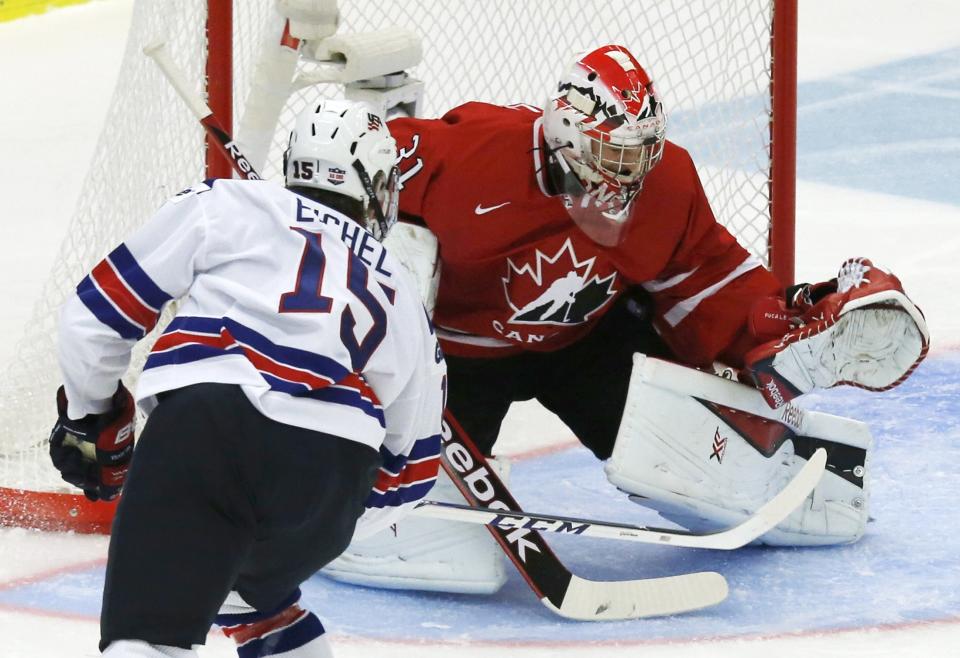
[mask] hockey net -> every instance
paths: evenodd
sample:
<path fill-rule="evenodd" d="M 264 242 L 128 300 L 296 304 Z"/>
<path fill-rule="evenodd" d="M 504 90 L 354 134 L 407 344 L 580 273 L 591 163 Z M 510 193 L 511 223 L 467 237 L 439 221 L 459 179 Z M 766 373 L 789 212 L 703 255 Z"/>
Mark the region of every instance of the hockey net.
<path fill-rule="evenodd" d="M 396 25 L 413 31 L 422 38 L 423 60 L 410 73 L 426 84 L 419 115 L 434 116 L 471 99 L 503 104 L 524 103 L 540 106 L 573 53 L 607 43 L 621 43 L 632 50 L 654 78 L 668 111 L 668 138 L 691 150 L 716 215 L 755 255 L 768 264 L 771 251 L 771 157 L 782 144 L 772 144 L 771 79 L 774 0 L 675 0 L 652 2 L 629 0 L 574 2 L 495 0 L 399 0 L 387 3 L 341 0 L 339 33 L 372 31 Z M 207 0 L 141 0 L 136 3 L 116 91 L 68 235 L 12 361 L 5 366 L 0 405 L 0 519 L 6 524 L 97 531 L 109 528 L 110 505 L 91 505 L 64 485 L 49 462 L 45 440 L 54 421 L 54 393 L 60 382 L 55 352 L 57 309 L 88 269 L 156 210 L 165 198 L 206 177 L 202 130 L 141 48 L 151 41 L 164 36 L 173 57 L 198 91 L 203 90 L 208 41 L 205 34 Z M 234 0 L 232 23 L 233 117 L 241 121 L 261 45 L 274 39 L 281 21 L 271 0 Z M 278 179 L 282 154 L 292 117 L 307 101 L 342 95 L 342 87 L 329 84 L 306 88 L 290 95 L 271 138 L 262 174 Z M 137 346 L 127 383 L 132 388 L 149 338 Z M 792 253 L 775 245 L 779 258 L 792 258 Z"/>

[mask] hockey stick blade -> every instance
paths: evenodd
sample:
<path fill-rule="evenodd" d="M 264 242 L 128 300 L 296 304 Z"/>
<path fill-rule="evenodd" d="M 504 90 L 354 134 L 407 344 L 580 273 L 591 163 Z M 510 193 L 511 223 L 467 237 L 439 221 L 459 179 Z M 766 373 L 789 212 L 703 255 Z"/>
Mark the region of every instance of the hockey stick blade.
<path fill-rule="evenodd" d="M 677 614 L 705 608 L 721 603 L 728 596 L 728 586 L 724 577 L 717 572 L 698 572 L 674 576 L 626 581 L 591 581 L 572 575 L 559 607 L 546 596 L 541 599 L 545 605 L 559 615 L 571 619 L 583 621 L 611 621 Z"/>
<path fill-rule="evenodd" d="M 691 573 L 669 577 L 620 581 L 591 581 L 572 574 L 560 560 L 537 531 L 529 528 L 503 529 L 488 524 L 489 531 L 536 595 L 548 609 L 563 617 L 585 621 L 610 621 L 676 614 L 712 606 L 724 600 L 729 592 L 726 581 L 720 574 L 712 572 Z M 521 509 L 506 486 L 490 468 L 485 458 L 448 410 L 445 414 L 442 433 L 443 451 L 442 467 L 472 508 L 492 507 L 516 510 Z M 489 513 L 484 509 L 477 509 L 482 513 Z"/>
<path fill-rule="evenodd" d="M 707 533 L 694 533 L 681 530 L 668 529 L 512 510 L 475 508 L 467 505 L 427 500 L 421 501 L 413 511 L 416 515 L 441 519 L 488 525 L 509 531 L 524 528 L 538 531 L 684 547 L 729 550 L 737 549 L 753 541 L 773 528 L 789 515 L 802 503 L 818 484 L 825 467 L 827 453 L 821 448 L 815 452 L 800 471 L 777 495 L 741 524 L 724 530 Z"/>

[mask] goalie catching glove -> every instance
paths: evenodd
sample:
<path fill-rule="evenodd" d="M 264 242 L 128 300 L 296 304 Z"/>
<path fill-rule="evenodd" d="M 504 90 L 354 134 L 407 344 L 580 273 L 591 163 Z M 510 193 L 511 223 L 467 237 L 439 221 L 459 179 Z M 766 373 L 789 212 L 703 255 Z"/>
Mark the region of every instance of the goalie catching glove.
<path fill-rule="evenodd" d="M 804 284 L 788 289 L 786 302 L 777 298 L 766 298 L 757 302 L 752 310 L 749 326 L 753 335 L 766 342 L 747 352 L 744 368 L 772 408 L 778 408 L 799 395 L 815 389 L 847 384 L 874 391 L 888 390 L 904 381 L 925 357 L 929 346 L 929 334 L 922 312 L 906 295 L 898 278 L 874 265 L 869 259 L 857 258 L 844 261 L 836 279 L 820 284 Z"/>
<path fill-rule="evenodd" d="M 59 417 L 49 438 L 51 460 L 65 481 L 83 490 L 87 498 L 93 501 L 114 499 L 118 496 L 127 473 L 133 450 L 135 401 L 121 382 L 118 387 L 111 400 L 110 410 L 102 414 L 90 414 L 79 420 L 70 419 L 67 414 L 68 403 L 64 387 L 60 387 L 57 392 L 57 405 Z"/>

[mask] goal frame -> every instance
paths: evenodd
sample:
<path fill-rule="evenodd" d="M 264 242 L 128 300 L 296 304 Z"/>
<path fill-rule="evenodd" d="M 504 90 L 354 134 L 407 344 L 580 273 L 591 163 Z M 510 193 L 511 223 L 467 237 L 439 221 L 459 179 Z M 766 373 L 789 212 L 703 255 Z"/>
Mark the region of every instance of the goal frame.
<path fill-rule="evenodd" d="M 771 49 L 769 97 L 771 110 L 769 160 L 769 209 L 770 221 L 767 239 L 770 268 L 784 286 L 794 283 L 795 268 L 796 135 L 798 0 L 772 0 Z M 108 534 L 117 503 L 91 502 L 82 495 L 30 490 L 0 486 L 0 524 L 49 530 Z M 234 83 L 233 76 L 233 2 L 207 0 L 208 8 L 205 29 L 207 37 L 207 56 L 205 68 L 207 103 L 229 133 L 233 132 Z M 208 177 L 232 177 L 230 161 L 206 137 L 205 169 Z"/>

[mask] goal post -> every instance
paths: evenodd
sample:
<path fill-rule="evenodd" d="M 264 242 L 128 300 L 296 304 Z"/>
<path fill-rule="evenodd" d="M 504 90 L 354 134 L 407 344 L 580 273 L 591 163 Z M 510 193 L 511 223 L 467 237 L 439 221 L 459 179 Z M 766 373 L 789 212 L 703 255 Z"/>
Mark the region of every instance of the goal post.
<path fill-rule="evenodd" d="M 796 139 L 797 73 L 798 0 L 779 0 L 773 8 L 771 38 L 771 71 L 770 82 L 771 116 L 777 119 L 770 121 L 770 217 L 768 266 L 785 286 L 795 284 Z"/>
<path fill-rule="evenodd" d="M 209 1 L 206 23 L 207 51 L 205 71 L 207 102 L 213 113 L 228 133 L 232 132 L 233 118 L 233 6 L 231 1 L 223 2 Z M 232 167 L 230 162 L 219 150 L 209 135 L 205 135 L 205 173 L 208 178 L 230 178 L 232 174 Z"/>
<path fill-rule="evenodd" d="M 610 42 L 627 46 L 655 79 L 668 116 L 667 138 L 690 150 L 717 218 L 786 283 L 793 281 L 797 0 L 679 0 L 642 2 L 635 0 L 526 0 L 395 0 L 386 4 L 355 0 L 319 0 L 337 10 L 328 26 L 345 44 L 349 35 L 398 28 L 419 36 L 423 58 L 408 72 L 424 84 L 417 112 L 432 118 L 467 100 L 541 105 L 566 65 L 577 52 Z M 205 133 L 142 48 L 160 38 L 166 41 L 172 58 L 229 132 L 239 125 L 238 141 L 256 143 L 264 164 L 255 163 L 265 178 L 280 180 L 282 154 L 294 115 L 309 102 L 345 94 L 342 84 L 300 85 L 286 78 L 291 69 L 298 80 L 319 80 L 327 74 L 322 63 L 299 56 L 273 0 L 137 0 L 117 86 L 66 238 L 30 320 L 0 383 L 0 524 L 91 532 L 107 532 L 113 505 L 91 502 L 63 483 L 47 457 L 46 439 L 55 419 L 54 393 L 60 382 L 55 350 L 57 311 L 84 273 L 154 212 L 166 198 L 204 178 L 231 176 L 229 165 L 214 148 L 205 148 Z M 264 50 L 283 33 L 283 66 L 257 69 Z M 251 106 L 279 108 L 277 125 L 247 119 Z M 137 347 L 126 382 L 132 390 L 150 338 Z M 263 101 L 287 87 L 288 97 Z M 264 80 L 262 70 L 281 71 Z M 256 134 L 242 134 L 249 124 Z"/>

